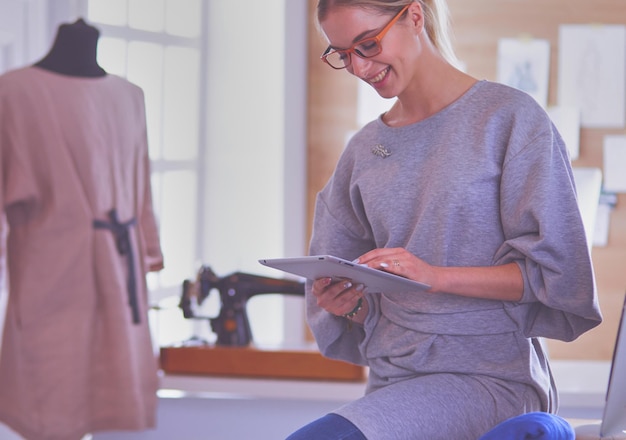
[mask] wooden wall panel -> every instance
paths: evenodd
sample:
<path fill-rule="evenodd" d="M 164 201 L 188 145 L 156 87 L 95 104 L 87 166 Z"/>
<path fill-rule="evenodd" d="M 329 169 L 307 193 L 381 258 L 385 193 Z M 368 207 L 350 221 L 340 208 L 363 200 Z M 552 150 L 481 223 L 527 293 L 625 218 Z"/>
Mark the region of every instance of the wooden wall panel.
<path fill-rule="evenodd" d="M 447 0 L 451 14 L 455 50 L 458 56 L 465 64 L 468 72 L 477 78 L 496 80 L 497 56 L 497 43 L 500 38 L 538 38 L 550 40 L 551 49 L 549 92 L 548 105 L 557 105 L 558 63 L 559 46 L 558 36 L 560 24 L 626 24 L 626 9 L 622 0 L 529 0 Z M 592 253 L 601 306 L 605 320 L 600 326 L 571 343 L 547 341 L 552 358 L 563 359 L 588 359 L 611 360 L 621 306 L 626 289 L 626 195 L 619 195 L 617 207 L 612 213 L 609 245 L 605 247 L 595 247 Z M 602 149 L 604 136 L 608 134 L 626 134 L 625 129 L 581 129 L 580 157 L 572 165 L 602 167 L 603 161 Z"/>
<path fill-rule="evenodd" d="M 495 80 L 496 76 L 498 38 L 529 37 L 547 39 L 551 42 L 551 61 L 549 89 L 549 105 L 557 105 L 558 55 L 558 33 L 560 24 L 626 24 L 626 9 L 622 0 L 490 0 L 448 0 L 451 13 L 455 49 L 459 57 L 465 64 L 468 72 L 477 78 Z M 309 30 L 308 178 L 309 235 L 315 196 L 330 176 L 343 147 L 347 134 L 356 128 L 357 82 L 345 72 L 336 72 L 321 63 L 318 57 L 326 47 L 315 26 L 313 19 L 316 0 L 309 0 L 311 15 Z M 623 298 L 626 291 L 626 195 L 619 195 L 617 208 L 612 212 L 609 245 L 592 251 L 601 306 L 605 317 L 603 324 L 571 343 L 548 341 L 551 357 L 557 359 L 610 360 Z M 626 134 L 626 130 L 582 129 L 580 157 L 572 165 L 602 167 L 602 145 L 605 134 Z"/>
<path fill-rule="evenodd" d="M 320 60 L 321 55 L 327 47 L 327 43 L 317 29 L 314 19 L 317 0 L 309 0 L 309 21 L 308 68 L 308 138 L 307 171 L 308 193 L 307 197 L 308 207 L 308 232 L 307 243 L 310 236 L 312 218 L 316 194 L 328 180 L 343 149 L 348 133 L 355 130 L 357 126 L 357 113 L 356 109 L 357 95 L 357 80 L 351 75 L 344 71 L 335 71 Z"/>

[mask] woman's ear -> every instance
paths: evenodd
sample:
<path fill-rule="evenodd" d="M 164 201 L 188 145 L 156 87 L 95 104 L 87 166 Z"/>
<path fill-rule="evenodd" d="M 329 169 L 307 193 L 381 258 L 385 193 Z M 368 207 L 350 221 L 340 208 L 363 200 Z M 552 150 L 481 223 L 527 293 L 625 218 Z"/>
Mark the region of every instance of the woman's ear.
<path fill-rule="evenodd" d="M 410 6 L 407 13 L 409 18 L 411 27 L 415 29 L 419 34 L 424 28 L 424 13 L 422 5 L 419 1 L 413 1 Z"/>

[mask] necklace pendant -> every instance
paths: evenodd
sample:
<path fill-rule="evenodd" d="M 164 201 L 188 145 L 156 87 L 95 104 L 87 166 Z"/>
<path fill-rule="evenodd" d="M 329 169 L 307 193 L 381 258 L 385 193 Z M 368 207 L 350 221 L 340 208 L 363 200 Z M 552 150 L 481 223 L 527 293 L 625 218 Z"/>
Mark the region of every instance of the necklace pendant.
<path fill-rule="evenodd" d="M 392 154 L 386 147 L 381 144 L 378 144 L 373 147 L 372 146 L 371 152 L 376 156 L 383 158 L 383 159 L 388 157 Z"/>

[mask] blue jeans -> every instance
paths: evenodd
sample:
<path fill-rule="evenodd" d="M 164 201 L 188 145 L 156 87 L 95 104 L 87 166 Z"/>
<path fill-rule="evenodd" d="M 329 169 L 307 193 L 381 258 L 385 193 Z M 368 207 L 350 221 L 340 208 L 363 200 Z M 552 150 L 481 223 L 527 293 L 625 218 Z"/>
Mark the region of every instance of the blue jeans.
<path fill-rule="evenodd" d="M 306 425 L 287 437 L 287 440 L 367 440 L 361 431 L 351 422 L 345 418 L 336 414 L 330 413 Z"/>

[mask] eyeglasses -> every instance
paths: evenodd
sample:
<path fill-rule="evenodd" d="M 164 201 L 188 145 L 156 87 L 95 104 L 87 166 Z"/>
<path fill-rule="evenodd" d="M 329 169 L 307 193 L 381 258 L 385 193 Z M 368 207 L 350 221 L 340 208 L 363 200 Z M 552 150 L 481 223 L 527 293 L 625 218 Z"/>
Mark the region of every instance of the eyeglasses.
<path fill-rule="evenodd" d="M 331 67 L 335 69 L 342 69 L 351 66 L 351 54 L 353 53 L 362 58 L 370 58 L 382 53 L 382 47 L 381 42 L 384 36 L 399 19 L 405 11 L 409 8 L 410 4 L 407 4 L 393 18 L 377 35 L 358 41 L 351 47 L 347 49 L 332 49 L 330 45 L 322 55 L 321 59 Z"/>

